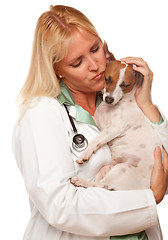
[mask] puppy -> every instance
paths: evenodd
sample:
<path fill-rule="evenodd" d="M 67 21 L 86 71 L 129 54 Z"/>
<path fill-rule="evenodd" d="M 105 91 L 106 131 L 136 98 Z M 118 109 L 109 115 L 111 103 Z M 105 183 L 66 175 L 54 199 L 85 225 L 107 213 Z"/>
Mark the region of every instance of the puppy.
<path fill-rule="evenodd" d="M 99 106 L 94 116 L 97 125 L 101 131 L 99 136 L 96 137 L 89 145 L 85 152 L 81 155 L 77 161 L 80 164 L 82 164 L 90 159 L 91 155 L 97 151 L 102 146 L 107 143 L 111 149 L 112 157 L 111 164 L 103 167 L 100 170 L 93 181 L 89 181 L 75 177 L 70 180 L 75 186 L 92 187 L 102 187 L 111 190 L 120 190 L 143 189 L 150 187 L 151 172 L 153 167 L 154 157 L 154 150 L 156 146 L 161 146 L 160 140 L 143 113 L 136 103 L 135 96 L 135 90 L 143 83 L 143 76 L 139 73 L 133 70 L 132 66 L 114 59 L 108 63 L 105 73 L 105 85 L 102 103 Z"/>

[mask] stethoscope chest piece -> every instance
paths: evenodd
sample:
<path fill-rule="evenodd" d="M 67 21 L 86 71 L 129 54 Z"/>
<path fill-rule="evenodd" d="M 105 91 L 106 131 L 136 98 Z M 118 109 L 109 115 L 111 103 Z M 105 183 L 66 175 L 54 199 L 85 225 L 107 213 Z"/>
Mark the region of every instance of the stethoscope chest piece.
<path fill-rule="evenodd" d="M 88 142 L 86 138 L 85 139 L 84 135 L 80 134 L 78 134 L 76 127 L 72 118 L 69 113 L 67 106 L 64 103 L 64 106 L 68 115 L 69 119 L 73 129 L 74 133 L 74 135 L 72 141 L 72 148 L 77 151 L 79 152 L 83 151 L 87 148 L 88 144 Z"/>
<path fill-rule="evenodd" d="M 72 146 L 73 148 L 78 151 L 83 151 L 87 148 L 88 144 L 88 142 L 86 138 L 81 134 L 77 134 L 73 137 Z"/>

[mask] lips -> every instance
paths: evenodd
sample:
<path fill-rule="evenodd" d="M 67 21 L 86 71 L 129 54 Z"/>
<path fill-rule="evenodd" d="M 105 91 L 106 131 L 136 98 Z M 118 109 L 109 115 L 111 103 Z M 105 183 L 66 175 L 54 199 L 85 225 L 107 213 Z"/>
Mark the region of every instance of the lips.
<path fill-rule="evenodd" d="M 101 72 L 93 77 L 92 80 L 98 80 L 103 76 L 104 72 L 103 70 L 102 72 Z"/>

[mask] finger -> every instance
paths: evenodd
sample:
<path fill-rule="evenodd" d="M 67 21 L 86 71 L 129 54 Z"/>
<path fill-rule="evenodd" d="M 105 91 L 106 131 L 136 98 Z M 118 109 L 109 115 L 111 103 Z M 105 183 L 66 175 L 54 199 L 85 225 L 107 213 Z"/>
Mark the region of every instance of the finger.
<path fill-rule="evenodd" d="M 161 150 L 159 146 L 158 145 L 155 149 L 154 154 L 154 168 L 160 169 L 163 168 L 162 159 L 162 155 Z"/>
<path fill-rule="evenodd" d="M 166 172 L 168 172 L 168 154 L 164 148 L 163 149 L 163 166 Z"/>
<path fill-rule="evenodd" d="M 147 76 L 149 72 L 148 70 L 142 67 L 137 66 L 133 66 L 133 69 L 136 71 L 140 72 L 143 76 Z"/>
<path fill-rule="evenodd" d="M 120 60 L 129 64 L 135 64 L 135 65 L 144 67 L 149 68 L 147 63 L 141 58 L 133 57 L 127 57 L 125 58 L 121 58 Z"/>

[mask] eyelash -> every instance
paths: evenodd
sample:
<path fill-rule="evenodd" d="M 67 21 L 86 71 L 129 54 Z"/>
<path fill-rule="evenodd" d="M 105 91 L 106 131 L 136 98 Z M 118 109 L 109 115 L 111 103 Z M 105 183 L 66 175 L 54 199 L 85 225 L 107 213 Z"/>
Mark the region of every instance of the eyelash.
<path fill-rule="evenodd" d="M 94 53 L 98 51 L 99 50 L 99 46 L 98 46 L 94 49 L 90 51 L 93 53 Z"/>
<path fill-rule="evenodd" d="M 132 84 L 127 84 L 123 83 L 119 85 L 121 86 L 119 87 L 126 88 L 128 87 Z"/>
<path fill-rule="evenodd" d="M 82 62 L 82 60 L 80 60 L 80 62 L 74 65 L 73 63 L 72 67 L 75 68 L 79 67 Z M 99 46 L 95 47 L 97 48 L 91 50 L 92 53 L 94 53 L 98 51 L 99 50 Z"/>
<path fill-rule="evenodd" d="M 80 65 L 82 61 L 81 59 L 80 62 L 74 65 L 72 65 L 73 68 L 77 68 L 79 65 L 80 67 Z"/>

